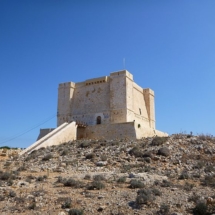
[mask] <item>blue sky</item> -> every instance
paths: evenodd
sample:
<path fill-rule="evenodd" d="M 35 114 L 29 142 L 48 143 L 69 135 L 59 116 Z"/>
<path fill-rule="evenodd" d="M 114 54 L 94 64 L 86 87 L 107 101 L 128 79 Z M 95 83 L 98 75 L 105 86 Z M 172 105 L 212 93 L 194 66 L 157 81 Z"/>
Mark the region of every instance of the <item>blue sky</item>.
<path fill-rule="evenodd" d="M 144 88 L 150 88 L 155 91 L 156 119 L 156 129 L 170 133 L 168 134 L 183 132 L 198 134 L 202 133 L 215 135 L 215 103 L 214 99 L 215 87 L 215 0 L 204 1 L 196 0 L 122 0 L 69 0 L 0 0 L 0 7 L 0 146 L 6 145 L 20 147 L 25 147 L 34 142 L 39 133 L 39 128 L 56 127 L 57 97 L 58 83 L 71 81 L 77 82 L 96 77 L 108 75 L 112 72 L 123 69 L 123 57 L 126 62 L 126 69 L 134 75 L 134 81 Z M 54 117 L 43 125 L 39 124 L 52 117 Z M 16 137 L 29 130 L 31 131 L 22 136 Z M 37 125 L 41 125 L 34 129 Z"/>

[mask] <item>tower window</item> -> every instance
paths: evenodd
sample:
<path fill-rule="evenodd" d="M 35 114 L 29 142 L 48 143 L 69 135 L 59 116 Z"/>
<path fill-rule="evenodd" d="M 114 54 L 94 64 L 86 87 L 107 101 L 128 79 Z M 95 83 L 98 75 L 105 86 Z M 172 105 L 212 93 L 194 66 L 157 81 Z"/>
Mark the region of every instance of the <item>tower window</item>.
<path fill-rule="evenodd" d="M 98 116 L 96 120 L 97 124 L 101 124 L 101 116 Z"/>
<path fill-rule="evenodd" d="M 141 116 L 141 109 L 139 107 L 139 112 Z"/>

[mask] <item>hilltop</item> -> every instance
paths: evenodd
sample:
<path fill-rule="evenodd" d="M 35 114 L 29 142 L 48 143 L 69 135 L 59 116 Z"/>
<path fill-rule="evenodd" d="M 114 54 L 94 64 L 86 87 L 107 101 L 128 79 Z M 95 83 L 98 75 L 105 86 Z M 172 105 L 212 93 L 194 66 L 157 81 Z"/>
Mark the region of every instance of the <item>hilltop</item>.
<path fill-rule="evenodd" d="M 209 135 L 194 136 L 185 134 L 176 134 L 166 137 L 144 138 L 136 141 L 124 140 L 77 140 L 46 148 L 42 148 L 20 157 L 15 155 L 10 158 L 1 161 L 0 184 L 0 214 L 36 214 L 46 215 L 51 214 L 55 215 L 96 214 L 119 215 L 141 214 L 154 215 L 211 214 L 215 213 L 214 201 L 215 175 L 215 138 Z"/>

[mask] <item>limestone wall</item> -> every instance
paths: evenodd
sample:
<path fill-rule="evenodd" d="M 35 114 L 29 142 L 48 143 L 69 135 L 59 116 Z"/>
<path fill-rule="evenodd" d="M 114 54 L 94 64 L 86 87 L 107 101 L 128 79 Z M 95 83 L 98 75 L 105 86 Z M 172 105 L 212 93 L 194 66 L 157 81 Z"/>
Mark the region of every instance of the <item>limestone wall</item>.
<path fill-rule="evenodd" d="M 148 113 L 147 111 L 145 102 L 143 93 L 143 89 L 136 84 L 134 83 L 133 95 L 134 101 L 134 107 L 133 109 L 135 122 L 141 124 L 146 127 L 150 127 L 148 117 Z"/>
<path fill-rule="evenodd" d="M 110 96 L 110 91 L 109 82 L 107 78 L 105 82 L 98 82 L 97 84 L 97 81 L 88 83 L 88 80 L 87 82 L 77 84 L 75 90 L 74 96 L 72 100 L 71 116 L 71 121 L 75 120 L 76 121 L 82 121 L 88 124 L 89 125 L 95 125 L 96 123 L 96 119 L 99 115 L 102 119 L 102 123 L 105 124 L 110 122 L 110 104 L 109 100 Z"/>
<path fill-rule="evenodd" d="M 39 135 L 37 139 L 38 140 L 45 136 L 49 133 L 53 131 L 55 129 L 53 128 L 47 128 L 45 129 L 40 129 L 40 131 Z"/>
<path fill-rule="evenodd" d="M 58 120 L 57 124 L 58 126 L 64 123 L 65 122 L 69 122 L 70 120 L 71 112 L 72 100 L 74 93 L 75 87 L 75 83 L 71 82 L 67 82 L 69 83 L 65 83 L 59 84 L 58 93 L 58 101 L 57 116 Z"/>
<path fill-rule="evenodd" d="M 145 89 L 143 90 L 145 102 L 148 115 L 148 118 L 150 123 L 150 127 L 154 129 L 155 129 L 155 111 L 154 96 L 154 91 L 148 88 L 149 89 Z"/>
<path fill-rule="evenodd" d="M 135 123 L 134 128 L 135 126 L 136 135 L 137 139 L 140 139 L 144 137 L 148 137 L 161 136 L 161 137 L 164 136 L 168 136 L 168 134 L 164 132 L 159 131 L 151 128 L 142 126 L 141 124 Z"/>
<path fill-rule="evenodd" d="M 133 122 L 129 122 L 127 123 L 118 123 L 108 124 L 104 125 L 88 126 L 85 131 L 85 135 L 84 138 L 91 139 L 125 139 L 123 138 L 132 139 L 136 139 L 136 134 Z"/>
<path fill-rule="evenodd" d="M 85 128 L 78 128 L 78 139 L 82 139 L 80 138 L 87 139 L 126 139 L 140 139 L 144 137 L 163 136 L 168 136 L 168 134 L 163 132 L 161 132 L 151 128 L 142 126 L 138 126 L 139 124 L 135 122 L 127 122 L 125 123 L 116 123 L 91 126 L 89 126 Z"/>
<path fill-rule="evenodd" d="M 86 123 L 88 125 L 92 126 L 97 124 L 97 117 L 101 117 L 101 124 L 132 122 L 139 124 L 143 127 L 155 129 L 154 99 L 154 92 L 150 89 L 143 89 L 134 82 L 132 74 L 125 70 L 122 71 L 114 72 L 107 76 L 87 80 L 83 82 L 75 83 L 71 82 L 65 83 L 59 85 L 58 100 L 58 126 L 65 122 L 69 122 L 73 121 Z M 79 132 L 80 135 L 83 136 L 83 132 Z"/>
<path fill-rule="evenodd" d="M 34 150 L 36 150 L 42 147 L 45 147 L 54 145 L 58 145 L 62 143 L 67 142 L 71 140 L 75 140 L 77 135 L 77 127 L 75 122 L 69 123 L 71 124 L 65 123 L 63 124 L 42 138 L 31 145 L 20 153 L 20 155 L 24 154 L 25 153 L 29 153 Z"/>
<path fill-rule="evenodd" d="M 126 122 L 126 82 L 125 73 L 119 72 L 115 72 L 117 73 L 111 73 L 110 78 L 110 104 L 111 118 L 111 122 L 113 123 Z"/>

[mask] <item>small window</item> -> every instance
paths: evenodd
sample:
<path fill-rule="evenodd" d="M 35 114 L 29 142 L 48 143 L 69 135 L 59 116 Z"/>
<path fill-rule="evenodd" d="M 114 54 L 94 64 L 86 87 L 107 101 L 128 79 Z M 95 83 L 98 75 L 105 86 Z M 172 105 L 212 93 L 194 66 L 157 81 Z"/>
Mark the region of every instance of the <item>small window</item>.
<path fill-rule="evenodd" d="M 141 109 L 139 107 L 139 112 L 141 116 Z"/>
<path fill-rule="evenodd" d="M 101 116 L 98 116 L 97 119 L 97 124 L 101 124 Z"/>

